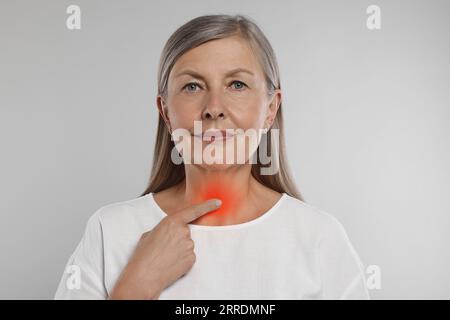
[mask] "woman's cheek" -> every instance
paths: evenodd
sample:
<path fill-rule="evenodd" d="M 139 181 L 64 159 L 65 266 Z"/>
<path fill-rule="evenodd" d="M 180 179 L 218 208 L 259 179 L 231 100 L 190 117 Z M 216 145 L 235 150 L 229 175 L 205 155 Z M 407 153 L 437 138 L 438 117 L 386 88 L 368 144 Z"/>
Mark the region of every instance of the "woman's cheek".
<path fill-rule="evenodd" d="M 193 121 L 201 118 L 200 116 L 201 112 L 197 104 L 193 105 L 189 103 L 185 103 L 182 105 L 177 105 L 172 108 L 171 120 L 173 127 L 184 128 L 188 129 L 193 127 Z"/>
<path fill-rule="evenodd" d="M 264 117 L 261 113 L 261 109 L 255 104 L 246 104 L 245 108 L 241 108 L 237 109 L 233 112 L 233 116 L 232 116 L 239 128 L 246 129 L 252 128 L 257 129 L 261 128 Z"/>

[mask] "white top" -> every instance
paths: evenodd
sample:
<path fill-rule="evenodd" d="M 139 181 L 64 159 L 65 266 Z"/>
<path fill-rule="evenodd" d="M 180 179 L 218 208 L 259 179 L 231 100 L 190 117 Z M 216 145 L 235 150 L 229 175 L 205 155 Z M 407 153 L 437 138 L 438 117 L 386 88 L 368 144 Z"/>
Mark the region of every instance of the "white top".
<path fill-rule="evenodd" d="M 189 271 L 161 293 L 159 299 L 369 299 L 363 265 L 353 247 L 343 227 L 335 217 L 284 193 L 278 202 L 268 212 L 253 220 L 240 224 L 220 226 L 189 225 L 195 246 L 196 261 Z M 83 237 L 68 261 L 54 299 L 106 299 L 130 257 L 142 233 L 152 229 L 166 215 L 154 200 L 152 193 L 135 199 L 106 205 L 97 210 L 89 219 Z"/>

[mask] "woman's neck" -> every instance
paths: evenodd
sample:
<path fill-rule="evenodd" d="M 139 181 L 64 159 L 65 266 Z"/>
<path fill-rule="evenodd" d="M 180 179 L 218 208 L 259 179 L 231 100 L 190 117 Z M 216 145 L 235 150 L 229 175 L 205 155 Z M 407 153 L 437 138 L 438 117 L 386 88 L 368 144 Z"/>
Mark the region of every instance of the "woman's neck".
<path fill-rule="evenodd" d="M 185 169 L 186 177 L 184 182 L 181 186 L 179 192 L 180 197 L 183 201 L 185 206 L 199 203 L 216 197 L 222 201 L 222 207 L 197 219 L 201 224 L 214 225 L 236 224 L 245 219 L 240 213 L 251 213 L 254 206 L 255 195 L 257 194 L 258 184 L 251 174 L 251 164 L 217 170 L 207 169 L 192 165 L 186 165 Z"/>

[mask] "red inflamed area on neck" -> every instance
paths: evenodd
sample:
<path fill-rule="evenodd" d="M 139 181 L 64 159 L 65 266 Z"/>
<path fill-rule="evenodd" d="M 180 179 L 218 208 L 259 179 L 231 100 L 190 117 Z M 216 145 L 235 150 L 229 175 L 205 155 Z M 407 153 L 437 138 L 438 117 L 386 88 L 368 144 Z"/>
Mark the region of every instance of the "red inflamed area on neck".
<path fill-rule="evenodd" d="M 204 186 L 203 190 L 200 190 L 198 195 L 201 201 L 206 201 L 210 199 L 221 199 L 222 203 L 221 207 L 215 210 L 208 213 L 207 215 L 211 215 L 210 214 L 219 216 L 230 215 L 235 213 L 235 206 L 238 199 L 237 194 L 229 187 L 225 184 L 218 181 Z"/>

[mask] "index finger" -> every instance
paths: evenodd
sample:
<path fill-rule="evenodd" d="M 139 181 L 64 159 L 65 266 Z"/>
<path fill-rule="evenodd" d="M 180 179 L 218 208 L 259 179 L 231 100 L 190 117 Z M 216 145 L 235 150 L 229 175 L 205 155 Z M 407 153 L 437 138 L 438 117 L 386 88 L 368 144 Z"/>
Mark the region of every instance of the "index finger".
<path fill-rule="evenodd" d="M 181 218 L 182 221 L 187 224 L 203 215 L 220 207 L 222 203 L 221 200 L 217 199 L 211 199 L 209 200 L 204 202 L 187 208 L 183 210 L 176 214 L 177 217 Z"/>

